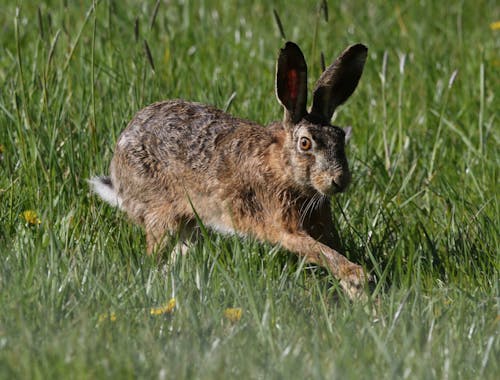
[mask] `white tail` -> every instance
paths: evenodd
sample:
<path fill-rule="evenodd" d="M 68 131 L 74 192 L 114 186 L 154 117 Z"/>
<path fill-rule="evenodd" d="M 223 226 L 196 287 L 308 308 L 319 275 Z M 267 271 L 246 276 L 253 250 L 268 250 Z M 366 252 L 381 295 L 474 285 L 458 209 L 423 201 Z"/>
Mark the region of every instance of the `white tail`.
<path fill-rule="evenodd" d="M 118 196 L 109 177 L 94 177 L 88 180 L 89 185 L 90 184 L 92 191 L 101 197 L 104 201 L 108 203 L 112 206 L 121 208 L 122 203 L 122 199 Z"/>

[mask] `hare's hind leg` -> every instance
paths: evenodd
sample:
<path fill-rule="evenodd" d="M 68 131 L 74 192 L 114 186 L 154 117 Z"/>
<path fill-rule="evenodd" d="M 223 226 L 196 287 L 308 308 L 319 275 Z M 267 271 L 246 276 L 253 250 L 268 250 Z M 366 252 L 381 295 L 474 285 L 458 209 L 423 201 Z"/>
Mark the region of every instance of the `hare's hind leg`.
<path fill-rule="evenodd" d="M 150 255 L 160 251 L 164 248 L 166 243 L 171 235 L 171 231 L 165 228 L 160 228 L 157 226 L 150 226 L 146 225 L 146 232 L 147 254 Z"/>
<path fill-rule="evenodd" d="M 172 218 L 164 214 L 158 213 L 151 213 L 145 216 L 144 223 L 146 233 L 147 251 L 148 255 L 161 251 L 172 236 L 174 236 L 181 227 L 181 222 L 175 218 Z"/>
<path fill-rule="evenodd" d="M 176 246 L 172 252 L 172 256 L 177 254 L 186 255 L 191 247 L 196 244 L 200 237 L 200 231 L 195 220 L 186 220 L 180 224 L 178 231 L 177 237 L 177 241 Z"/>
<path fill-rule="evenodd" d="M 150 218 L 145 222 L 146 230 L 147 253 L 151 254 L 154 252 L 158 252 L 164 248 L 170 239 L 177 240 L 176 245 L 172 251 L 172 255 L 179 253 L 186 254 L 191 246 L 197 241 L 199 234 L 196 222 L 190 219 L 184 218 L 167 218 L 163 219 L 155 218 Z"/>

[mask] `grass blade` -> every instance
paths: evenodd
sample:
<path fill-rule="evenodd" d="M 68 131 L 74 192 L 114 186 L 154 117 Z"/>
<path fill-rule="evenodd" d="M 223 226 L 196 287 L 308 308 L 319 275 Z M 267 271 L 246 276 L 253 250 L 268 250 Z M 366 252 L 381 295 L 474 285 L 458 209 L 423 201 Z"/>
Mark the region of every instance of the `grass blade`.
<path fill-rule="evenodd" d="M 140 41 L 139 40 L 140 34 L 140 24 L 139 19 L 140 18 L 136 17 L 134 23 L 134 37 L 136 42 Z"/>
<path fill-rule="evenodd" d="M 43 24 L 43 20 L 41 11 L 41 7 L 39 6 L 37 11 L 39 27 L 41 39 L 44 40 L 45 38 L 44 28 Z"/>
<path fill-rule="evenodd" d="M 277 26 L 279 31 L 282 38 L 282 39 L 287 40 L 286 35 L 284 31 L 283 25 L 276 9 L 273 9 L 274 20 L 275 20 Z"/>
<path fill-rule="evenodd" d="M 148 61 L 151 67 L 153 72 L 155 72 L 155 67 L 152 55 L 148 44 L 146 40 L 143 41 L 145 53 Z"/>
<path fill-rule="evenodd" d="M 326 0 L 322 0 L 321 9 L 323 10 L 324 18 L 325 22 L 328 22 L 329 19 L 328 14 L 328 5 Z"/>
<path fill-rule="evenodd" d="M 63 73 L 67 70 L 70 63 L 74 54 L 76 47 L 77 47 L 82 35 L 83 31 L 85 28 L 89 20 L 91 15 L 94 14 L 96 6 L 101 1 L 97 1 L 91 5 L 86 13 L 83 23 L 78 32 L 76 37 L 71 46 L 70 51 L 65 62 L 63 66 Z"/>
<path fill-rule="evenodd" d="M 153 12 L 150 21 L 150 29 L 153 29 L 157 15 L 161 1 L 162 0 L 157 0 L 157 1 L 153 10 Z"/>

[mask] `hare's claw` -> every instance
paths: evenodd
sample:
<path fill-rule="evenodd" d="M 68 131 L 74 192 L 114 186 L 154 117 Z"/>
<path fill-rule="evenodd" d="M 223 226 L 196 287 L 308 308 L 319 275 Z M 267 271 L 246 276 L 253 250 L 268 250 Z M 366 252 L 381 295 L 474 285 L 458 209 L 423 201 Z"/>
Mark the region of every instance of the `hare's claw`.
<path fill-rule="evenodd" d="M 369 289 L 369 285 L 373 283 L 374 279 L 371 275 L 367 274 L 361 266 L 354 264 L 350 264 L 349 267 L 344 270 L 340 283 L 341 286 L 348 295 L 350 299 L 355 300 L 367 300 L 367 290 Z"/>

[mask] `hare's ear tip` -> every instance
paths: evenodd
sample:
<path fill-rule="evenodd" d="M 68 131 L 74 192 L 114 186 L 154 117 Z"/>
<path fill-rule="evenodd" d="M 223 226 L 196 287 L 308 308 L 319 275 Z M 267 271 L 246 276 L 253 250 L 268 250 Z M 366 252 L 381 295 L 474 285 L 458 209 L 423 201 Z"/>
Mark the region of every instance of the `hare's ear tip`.
<path fill-rule="evenodd" d="M 368 47 L 365 45 L 361 43 L 357 43 L 357 44 L 352 45 L 346 50 L 352 51 L 356 51 L 354 52 L 366 54 L 368 50 Z"/>
<path fill-rule="evenodd" d="M 362 64 L 366 61 L 368 49 L 364 44 L 358 43 L 357 43 L 346 48 L 339 58 L 343 59 L 352 60 L 354 59 Z"/>
<path fill-rule="evenodd" d="M 299 46 L 295 43 L 292 41 L 289 40 L 285 42 L 285 44 L 281 50 L 299 49 L 300 50 Z"/>

